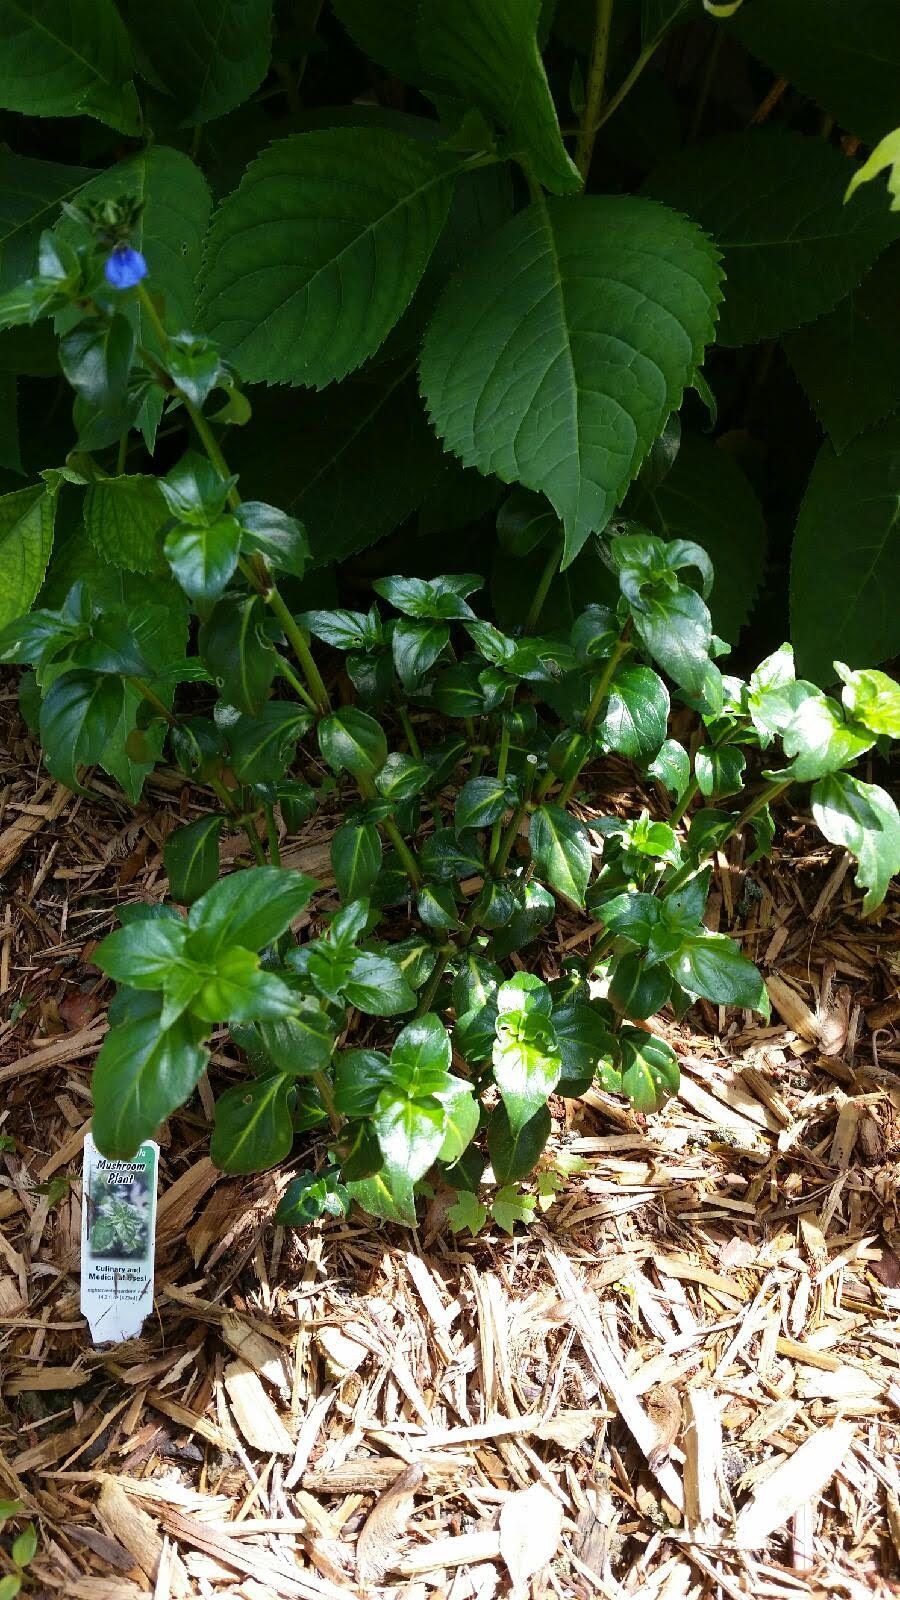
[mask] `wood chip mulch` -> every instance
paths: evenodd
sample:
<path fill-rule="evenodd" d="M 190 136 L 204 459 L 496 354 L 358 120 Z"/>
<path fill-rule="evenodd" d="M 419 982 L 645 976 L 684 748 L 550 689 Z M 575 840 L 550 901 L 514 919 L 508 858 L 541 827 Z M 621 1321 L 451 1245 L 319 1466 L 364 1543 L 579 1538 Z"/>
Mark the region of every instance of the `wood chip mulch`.
<path fill-rule="evenodd" d="M 679 1025 L 665 1013 L 653 1022 L 680 1054 L 683 1089 L 661 1115 L 647 1120 L 599 1092 L 578 1103 L 555 1102 L 551 1158 L 581 1158 L 528 1233 L 453 1236 L 438 1192 L 416 1235 L 358 1218 L 295 1234 L 274 1228 L 270 1214 L 287 1172 L 240 1181 L 218 1174 L 207 1158 L 210 1088 L 163 1135 L 155 1313 L 136 1342 L 93 1349 L 78 1308 L 81 1145 L 90 1120 L 90 1076 L 110 991 L 89 959 L 121 900 L 164 896 L 164 834 L 202 803 L 174 772 L 156 774 L 135 817 L 95 773 L 92 799 L 71 796 L 46 776 L 7 692 L 0 709 L 0 1498 L 19 1496 L 41 1532 L 28 1593 L 68 1600 L 330 1599 L 491 1600 L 495 1596 L 682 1600 L 717 1597 L 881 1596 L 900 1593 L 900 1223 L 896 1209 L 900 1138 L 900 896 L 865 920 L 846 860 L 787 810 L 775 858 L 744 872 L 738 844 L 720 859 L 710 925 L 734 934 L 765 972 L 773 1003 L 772 1023 L 701 1004 Z M 560 917 L 539 953 L 546 976 L 586 938 L 575 918 Z M 328 881 L 328 840 L 315 821 L 285 855 Z M 237 1070 L 223 1043 L 212 1069 L 226 1078 Z"/>

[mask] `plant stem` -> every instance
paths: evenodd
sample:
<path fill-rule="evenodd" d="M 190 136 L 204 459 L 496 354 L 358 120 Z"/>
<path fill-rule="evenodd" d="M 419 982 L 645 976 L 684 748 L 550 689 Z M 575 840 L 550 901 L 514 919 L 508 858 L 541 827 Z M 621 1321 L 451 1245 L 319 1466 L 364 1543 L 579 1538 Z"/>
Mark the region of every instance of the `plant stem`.
<path fill-rule="evenodd" d="M 501 783 L 505 780 L 508 762 L 510 743 L 510 736 L 507 718 L 502 719 L 501 740 L 497 766 L 497 778 Z M 488 857 L 488 865 L 492 866 L 499 851 L 501 838 L 501 821 L 499 817 L 493 824 Z"/>
<path fill-rule="evenodd" d="M 140 677 L 129 675 L 126 681 L 130 683 L 155 710 L 162 716 L 169 726 L 174 728 L 179 726 L 178 718 L 168 709 L 149 684 Z"/>
<path fill-rule="evenodd" d="M 406 706 L 400 705 L 398 709 L 399 718 L 408 743 L 410 754 L 417 760 L 422 761 L 422 752 Z"/>
<path fill-rule="evenodd" d="M 273 866 L 280 867 L 281 863 L 280 849 L 277 830 L 274 817 L 274 808 L 270 805 L 263 805 L 265 819 L 270 861 Z"/>
<path fill-rule="evenodd" d="M 338 1134 L 343 1124 L 343 1120 L 336 1107 L 331 1083 L 324 1071 L 318 1070 L 310 1075 L 326 1108 L 330 1124 L 333 1132 Z"/>
<path fill-rule="evenodd" d="M 591 164 L 596 133 L 600 125 L 600 110 L 604 93 L 613 7 L 613 0 L 596 0 L 596 6 L 592 48 L 586 88 L 586 99 L 576 143 L 575 163 L 585 184 Z"/>
<path fill-rule="evenodd" d="M 307 636 L 293 618 L 264 560 L 260 557 L 255 564 L 243 557 L 239 563 L 241 572 L 277 618 L 308 682 L 316 708 L 324 713 L 330 710 L 330 698 L 309 649 Z M 224 480 L 231 477 L 227 462 L 211 427 L 199 408 L 182 395 L 185 408 L 211 462 Z M 138 297 L 163 349 L 168 344 L 168 335 L 148 292 L 142 283 L 137 286 Z M 232 511 L 238 511 L 242 499 L 233 485 L 228 491 L 227 502 Z"/>
<path fill-rule="evenodd" d="M 673 827 L 680 822 L 691 803 L 699 792 L 699 782 L 696 777 L 692 777 L 681 798 L 673 810 L 668 819 L 669 826 Z"/>
<path fill-rule="evenodd" d="M 743 829 L 764 807 L 774 802 L 791 786 L 791 780 L 782 783 L 769 782 L 756 798 L 748 804 L 735 820 L 734 824 L 716 848 L 720 848 Z M 661 888 L 664 898 L 681 888 L 697 869 L 699 863 L 685 862 L 674 874 L 672 878 L 662 884 Z"/>
<path fill-rule="evenodd" d="M 210 776 L 207 781 L 226 812 L 235 822 L 239 822 L 247 838 L 256 861 L 258 865 L 265 865 L 265 854 L 258 836 L 254 829 L 250 827 L 246 821 L 241 819 L 239 811 L 224 783 L 218 777 Z"/>
<path fill-rule="evenodd" d="M 594 691 L 590 704 L 581 724 L 582 731 L 586 734 L 590 733 L 609 691 L 618 664 L 630 650 L 631 619 L 629 618 L 615 644 Z M 584 766 L 584 761 L 564 784 L 556 802 L 561 806 L 565 806 L 571 797 Z M 555 774 L 547 772 L 538 790 L 538 800 L 544 800 L 556 780 Z"/>
<path fill-rule="evenodd" d="M 594 138 L 599 130 L 612 116 L 630 92 L 655 53 L 661 38 L 661 35 L 641 51 L 630 70 L 618 88 L 605 104 L 592 131 Z"/>
<path fill-rule="evenodd" d="M 525 633 L 533 633 L 541 613 L 552 582 L 558 570 L 563 551 L 562 543 L 551 550 L 537 586 L 525 624 Z"/>
<path fill-rule="evenodd" d="M 398 854 L 404 869 L 413 887 L 417 889 L 421 887 L 423 882 L 422 874 L 414 855 L 405 841 L 393 817 L 387 817 L 381 824 L 390 842 Z"/>

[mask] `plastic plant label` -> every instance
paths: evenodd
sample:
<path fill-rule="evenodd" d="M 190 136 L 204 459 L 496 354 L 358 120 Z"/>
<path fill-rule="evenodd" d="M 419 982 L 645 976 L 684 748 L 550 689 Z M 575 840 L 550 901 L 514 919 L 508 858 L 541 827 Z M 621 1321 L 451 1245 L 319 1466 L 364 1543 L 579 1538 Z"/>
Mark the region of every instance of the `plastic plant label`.
<path fill-rule="evenodd" d="M 81 1256 L 81 1310 L 88 1322 L 94 1343 L 120 1342 L 138 1335 L 153 1304 L 154 1262 L 157 1191 L 158 1145 L 146 1141 L 131 1160 L 116 1160 L 102 1156 L 89 1133 L 84 1145 Z"/>

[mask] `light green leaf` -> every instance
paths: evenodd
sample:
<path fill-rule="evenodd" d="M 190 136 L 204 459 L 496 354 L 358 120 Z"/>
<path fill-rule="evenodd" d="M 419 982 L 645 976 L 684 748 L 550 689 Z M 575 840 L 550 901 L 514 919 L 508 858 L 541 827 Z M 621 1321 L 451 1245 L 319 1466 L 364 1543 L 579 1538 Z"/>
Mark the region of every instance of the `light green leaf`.
<path fill-rule="evenodd" d="M 509 131 L 509 148 L 524 155 L 540 184 L 557 194 L 576 193 L 582 186 L 580 174 L 565 149 L 537 41 L 542 0 L 492 0 L 488 7 L 476 0 L 421 0 L 418 21 L 418 56 L 435 79 L 451 80 L 452 88 Z"/>
<path fill-rule="evenodd" d="M 875 670 L 851 671 L 845 664 L 835 661 L 834 666 L 843 683 L 842 701 L 850 716 L 876 734 L 900 740 L 900 684 L 885 673 Z"/>
<path fill-rule="evenodd" d="M 140 127 L 140 111 L 133 85 L 129 81 L 132 70 L 130 41 L 112 0 L 2 0 L 0 7 L 0 37 L 4 38 L 0 71 L 0 105 L 7 109 L 41 117 L 92 115 L 127 134 L 136 135 Z"/>
<path fill-rule="evenodd" d="M 415 992 L 407 982 L 398 963 L 388 956 L 364 951 L 355 957 L 343 989 L 347 1002 L 367 1014 L 378 1016 L 391 1016 L 413 1010 L 416 1002 Z"/>
<path fill-rule="evenodd" d="M 41 586 L 52 549 L 55 508 L 55 496 L 50 495 L 41 484 L 0 497 L 0 626 L 4 626 L 29 610 Z"/>
<path fill-rule="evenodd" d="M 207 1051 L 200 1043 L 200 1029 L 190 1018 L 182 1017 L 165 1031 L 160 1028 L 160 999 L 146 994 L 131 1019 L 112 1027 L 104 1040 L 95 1065 L 91 1085 L 94 1102 L 93 1136 L 101 1152 L 109 1158 L 130 1159 L 143 1141 L 154 1136 L 160 1124 L 190 1096 L 207 1064 Z"/>
<path fill-rule="evenodd" d="M 863 912 L 868 913 L 882 903 L 891 880 L 900 870 L 900 819 L 893 799 L 880 787 L 862 782 L 845 773 L 836 773 L 818 781 L 811 791 L 811 807 L 816 824 L 828 840 L 847 849 L 858 862 L 856 884 L 867 889 L 863 902 Z"/>
<path fill-rule="evenodd" d="M 346 1185 L 351 1195 L 365 1212 L 382 1220 L 410 1227 L 416 1227 L 416 1215 L 413 1182 L 405 1172 L 384 1170 L 366 1179 L 350 1181 Z"/>
<path fill-rule="evenodd" d="M 475 1237 L 484 1226 L 488 1216 L 487 1208 L 480 1202 L 475 1194 L 468 1190 L 458 1192 L 456 1202 L 448 1211 L 448 1222 L 454 1234 L 465 1228 Z"/>
<path fill-rule="evenodd" d="M 387 1087 L 380 1092 L 372 1120 L 388 1173 L 401 1173 L 414 1183 L 424 1176 L 438 1155 L 444 1138 L 445 1108 L 430 1096 L 424 1099 L 412 1099 L 393 1087 Z"/>
<path fill-rule="evenodd" d="M 527 1226 L 533 1221 L 537 1203 L 536 1197 L 520 1191 L 513 1185 L 508 1185 L 497 1190 L 492 1198 L 491 1211 L 494 1220 L 501 1229 L 511 1235 L 517 1221 Z"/>
<path fill-rule="evenodd" d="M 134 475 L 97 480 L 88 487 L 84 503 L 84 523 L 89 538 L 100 556 L 113 564 L 134 572 L 148 573 L 159 567 L 162 542 L 161 533 L 169 515 L 156 478 L 151 476 Z"/>
<path fill-rule="evenodd" d="M 846 721 L 841 707 L 827 696 L 812 694 L 803 699 L 781 731 L 782 743 L 790 765 L 764 775 L 777 781 L 811 781 L 849 765 L 874 744 L 875 736 L 861 724 Z"/>
<path fill-rule="evenodd" d="M 492 1054 L 494 1075 L 509 1121 L 511 1131 L 515 1136 L 544 1104 L 560 1078 L 562 1062 L 552 1023 L 540 1011 L 503 1013 L 497 1019 L 497 1035 Z"/>
<path fill-rule="evenodd" d="M 210 1142 L 210 1154 L 214 1164 L 224 1171 L 235 1174 L 247 1174 L 267 1170 L 285 1160 L 291 1151 L 294 1135 L 288 1100 L 293 1080 L 280 1073 L 273 1073 L 235 1086 L 220 1096 L 216 1103 L 214 1127 Z"/>
<path fill-rule="evenodd" d="M 839 456 L 827 441 L 819 452 L 801 505 L 792 552 L 791 579 L 791 630 L 801 670 L 822 683 L 833 681 L 832 663 L 835 658 L 860 667 L 893 657 L 900 649 L 900 614 L 895 600 L 900 588 L 900 524 L 897 513 L 897 487 L 900 480 L 900 419 L 895 417 L 850 442 Z"/>
<path fill-rule="evenodd" d="M 677 406 L 713 335 L 720 276 L 717 254 L 705 236 L 683 218 L 639 197 L 591 196 L 571 205 L 561 200 L 536 201 L 499 230 L 445 292 L 426 337 L 421 364 L 422 388 L 435 429 L 465 464 L 545 493 L 565 525 L 565 566 L 575 558 L 591 531 L 604 528 L 670 412 Z"/>
<path fill-rule="evenodd" d="M 547 804 L 536 809 L 530 821 L 529 838 L 532 854 L 537 870 L 552 888 L 577 904 L 582 906 L 591 870 L 591 855 L 586 832 L 582 824 L 559 806 Z"/>
<path fill-rule="evenodd" d="M 173 97 L 187 122 L 206 123 L 239 106 L 258 88 L 268 69 L 271 52 L 272 0 L 168 0 L 159 10 L 147 5 L 144 0 L 127 0 L 125 11 L 130 32 L 160 86 Z"/>
<path fill-rule="evenodd" d="M 474 1095 L 470 1084 L 461 1079 L 452 1078 L 452 1087 L 438 1092 L 435 1097 L 441 1103 L 444 1113 L 443 1140 L 438 1153 L 439 1160 L 449 1163 L 455 1162 L 469 1145 L 474 1137 L 479 1125 L 479 1105 Z"/>
<path fill-rule="evenodd" d="M 248 381 L 289 382 L 321 387 L 355 369 L 377 350 L 406 307 L 430 257 L 448 212 L 456 162 L 434 147 L 377 129 L 338 128 L 301 134 L 274 143 L 251 165 L 237 190 L 222 204 L 211 230 L 201 310 L 204 325 Z"/>
<path fill-rule="evenodd" d="M 261 950 L 279 936 L 305 907 L 317 885 L 314 880 L 302 872 L 270 866 L 259 866 L 234 872 L 214 885 L 191 908 L 188 924 L 192 933 L 202 932 L 204 950 L 214 955 L 226 945 L 237 945 L 255 951 Z"/>

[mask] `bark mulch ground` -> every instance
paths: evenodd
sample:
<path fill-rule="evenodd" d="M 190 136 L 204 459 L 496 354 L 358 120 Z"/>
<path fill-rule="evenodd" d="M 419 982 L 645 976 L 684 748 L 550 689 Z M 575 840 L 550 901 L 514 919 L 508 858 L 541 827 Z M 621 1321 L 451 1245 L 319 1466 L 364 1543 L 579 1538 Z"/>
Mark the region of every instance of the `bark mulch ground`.
<path fill-rule="evenodd" d="M 898 1223 L 900 898 L 863 921 L 847 860 L 786 811 L 775 858 L 744 873 L 738 846 L 720 859 L 711 924 L 735 935 L 764 971 L 773 1001 L 772 1024 L 702 1004 L 678 1025 L 665 1013 L 653 1022 L 681 1056 L 682 1091 L 660 1116 L 645 1120 L 606 1095 L 555 1105 L 551 1158 L 581 1158 L 555 1195 L 549 1180 L 532 1230 L 453 1237 L 438 1192 L 415 1235 L 356 1218 L 295 1235 L 273 1227 L 270 1215 L 287 1173 L 239 1181 L 218 1174 L 207 1158 L 210 1088 L 164 1132 L 155 1313 L 138 1341 L 93 1349 L 78 1310 L 81 1145 L 90 1120 L 90 1070 L 103 1035 L 107 988 L 90 959 L 120 900 L 164 896 L 163 837 L 203 802 L 173 772 L 156 775 L 135 817 L 96 773 L 97 799 L 72 796 L 48 779 L 8 697 L 0 704 L 0 1408 L 0 1497 L 19 1496 L 41 1529 L 31 1593 L 74 1600 L 390 1596 L 413 1600 L 483 1600 L 510 1595 L 682 1600 L 710 1596 L 888 1595 L 900 1592 L 900 1227 Z M 285 852 L 328 884 L 328 835 L 316 821 Z M 574 917 L 561 916 L 538 953 L 545 976 L 587 936 Z M 635 799 L 633 778 L 612 768 L 597 808 Z M 223 1043 L 212 1064 L 224 1082 L 239 1070 Z"/>

